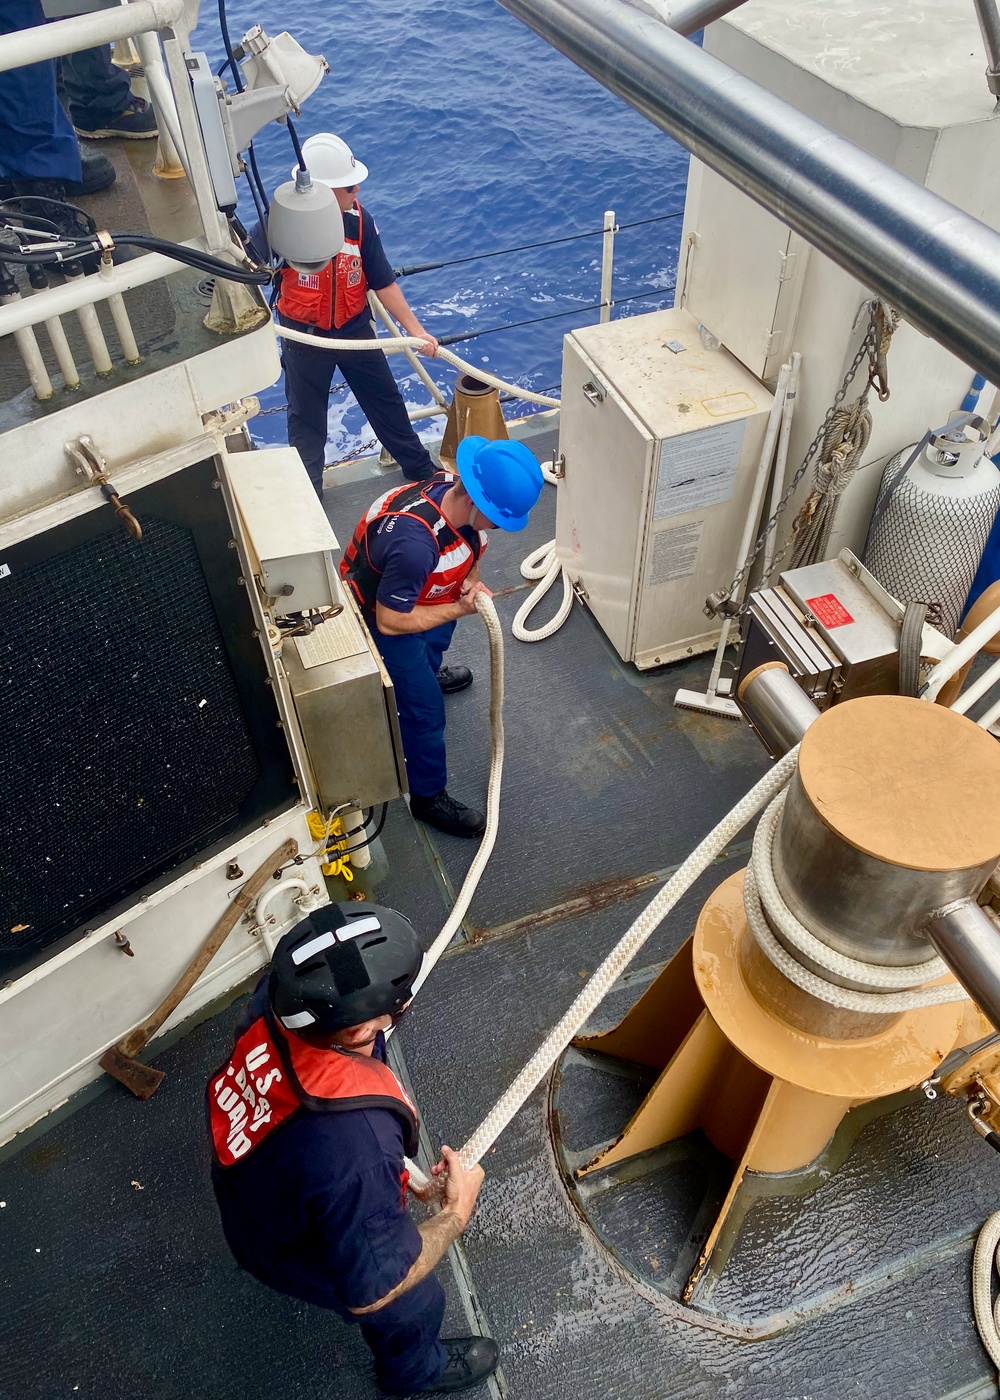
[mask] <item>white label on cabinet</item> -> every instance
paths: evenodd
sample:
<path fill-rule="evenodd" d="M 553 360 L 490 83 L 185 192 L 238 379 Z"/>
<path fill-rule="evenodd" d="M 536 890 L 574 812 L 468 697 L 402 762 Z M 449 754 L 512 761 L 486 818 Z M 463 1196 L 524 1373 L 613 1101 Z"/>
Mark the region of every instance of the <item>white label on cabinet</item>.
<path fill-rule="evenodd" d="M 730 499 L 738 470 L 746 419 L 739 419 L 728 423 L 705 428 L 662 441 L 660 450 L 654 507 L 654 520 L 711 506 Z"/>
<path fill-rule="evenodd" d="M 695 571 L 704 523 L 703 519 L 657 532 L 652 537 L 652 547 L 646 586 L 651 587 L 692 576 Z"/>

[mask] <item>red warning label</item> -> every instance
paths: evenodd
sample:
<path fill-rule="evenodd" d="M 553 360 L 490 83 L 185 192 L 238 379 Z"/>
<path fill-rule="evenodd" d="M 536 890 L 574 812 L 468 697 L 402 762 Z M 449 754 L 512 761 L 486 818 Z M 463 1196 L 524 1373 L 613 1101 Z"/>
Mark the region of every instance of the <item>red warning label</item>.
<path fill-rule="evenodd" d="M 854 619 L 834 594 L 828 594 L 806 599 L 806 604 L 820 624 L 828 628 L 834 628 L 853 623 Z"/>

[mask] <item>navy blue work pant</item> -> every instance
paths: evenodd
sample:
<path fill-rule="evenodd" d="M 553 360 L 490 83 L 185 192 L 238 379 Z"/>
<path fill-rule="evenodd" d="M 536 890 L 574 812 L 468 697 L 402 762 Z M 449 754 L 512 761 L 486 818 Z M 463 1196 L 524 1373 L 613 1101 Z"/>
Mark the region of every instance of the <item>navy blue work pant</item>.
<path fill-rule="evenodd" d="M 445 1295 L 442 1286 L 432 1274 L 377 1313 L 369 1315 L 361 1324 L 363 1336 L 373 1354 L 378 1382 L 389 1392 L 404 1394 L 427 1387 L 441 1376 L 448 1357 L 438 1337 L 445 1310 Z"/>
<path fill-rule="evenodd" d="M 131 94 L 130 81 L 126 72 L 112 61 L 110 45 L 106 45 L 63 56 L 59 61 L 59 89 L 75 127 L 84 131 L 93 131 L 103 128 L 125 111 Z"/>
<path fill-rule="evenodd" d="M 380 442 L 398 462 L 405 478 L 421 481 L 435 472 L 434 462 L 412 428 L 402 396 L 382 351 L 333 351 L 317 349 L 291 341 L 284 341 L 282 351 L 285 373 L 288 443 L 298 451 L 316 491 L 321 496 L 328 426 L 329 394 L 335 370 L 339 369 Z M 290 320 L 286 323 L 292 328 L 304 331 L 308 328 Z"/>
<path fill-rule="evenodd" d="M 369 624 L 394 687 L 410 793 L 423 797 L 435 797 L 447 787 L 444 697 L 436 678 L 444 654 L 451 642 L 456 624 L 453 620 L 425 632 L 389 635 L 380 633 L 370 617 Z"/>
<path fill-rule="evenodd" d="M 48 60 L 0 74 L 0 177 L 23 179 L 48 179 L 77 182 L 81 179 L 79 150 L 70 122 L 57 98 L 55 61 Z M 39 0 L 4 0 L 0 7 L 0 35 L 42 25 L 45 21 Z"/>

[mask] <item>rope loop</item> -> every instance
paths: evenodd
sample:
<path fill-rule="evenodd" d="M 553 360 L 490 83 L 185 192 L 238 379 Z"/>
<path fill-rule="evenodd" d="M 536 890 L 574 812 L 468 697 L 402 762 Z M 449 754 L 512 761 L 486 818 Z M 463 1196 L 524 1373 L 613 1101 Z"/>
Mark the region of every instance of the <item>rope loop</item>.
<path fill-rule="evenodd" d="M 752 934 L 770 960 L 789 981 L 816 998 L 836 1008 L 870 1014 L 900 1012 L 967 999 L 966 988 L 955 982 L 932 986 L 923 985 L 945 976 L 949 969 L 937 955 L 914 965 L 894 966 L 864 962 L 841 953 L 814 935 L 785 904 L 773 872 L 773 847 L 785 799 L 784 792 L 773 801 L 761 817 L 753 842 L 751 860 L 744 884 L 744 904 Z M 786 944 L 829 974 L 860 985 L 852 989 L 832 982 L 801 964 Z"/>

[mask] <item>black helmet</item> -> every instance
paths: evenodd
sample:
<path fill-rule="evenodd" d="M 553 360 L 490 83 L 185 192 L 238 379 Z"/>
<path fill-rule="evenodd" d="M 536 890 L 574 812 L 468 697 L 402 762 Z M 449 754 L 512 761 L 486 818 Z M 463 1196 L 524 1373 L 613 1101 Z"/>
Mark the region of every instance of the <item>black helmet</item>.
<path fill-rule="evenodd" d="M 408 918 L 391 909 L 374 904 L 338 903 L 317 910 L 280 938 L 272 958 L 269 985 L 270 1004 L 285 1028 L 295 1030 L 311 1028 L 332 1032 L 399 1011 L 407 1002 L 422 961 L 422 951 Z"/>

